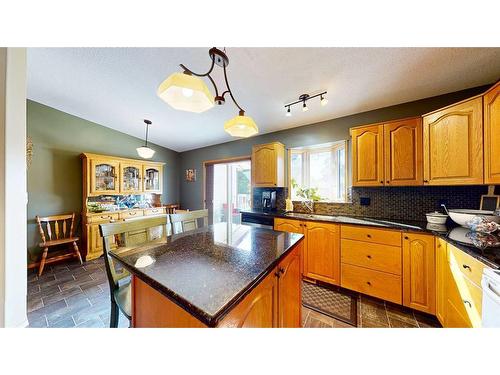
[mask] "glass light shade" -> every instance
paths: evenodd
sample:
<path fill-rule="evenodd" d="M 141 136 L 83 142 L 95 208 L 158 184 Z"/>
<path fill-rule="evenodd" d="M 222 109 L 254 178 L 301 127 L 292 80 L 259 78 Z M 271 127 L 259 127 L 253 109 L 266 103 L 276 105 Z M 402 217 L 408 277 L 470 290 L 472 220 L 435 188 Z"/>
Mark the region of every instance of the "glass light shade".
<path fill-rule="evenodd" d="M 302 107 L 303 112 L 309 111 L 307 110 L 309 109 L 305 103 L 303 105 L 303 109 Z"/>
<path fill-rule="evenodd" d="M 232 136 L 237 137 L 249 137 L 254 135 L 258 133 L 258 128 L 254 121 L 251 117 L 239 115 L 227 121 L 224 126 L 224 130 Z"/>
<path fill-rule="evenodd" d="M 328 102 L 328 100 L 327 99 L 323 97 L 320 102 L 322 106 L 325 106 Z"/>
<path fill-rule="evenodd" d="M 157 95 L 163 100 L 175 109 L 180 110 L 198 113 L 204 112 L 214 106 L 214 98 L 203 80 L 197 77 L 183 73 L 178 72 L 173 74 L 160 84 L 157 91 Z"/>
<path fill-rule="evenodd" d="M 148 159 L 152 158 L 155 152 L 155 150 L 145 146 L 140 147 L 136 148 L 136 150 L 138 154 L 141 158 Z"/>

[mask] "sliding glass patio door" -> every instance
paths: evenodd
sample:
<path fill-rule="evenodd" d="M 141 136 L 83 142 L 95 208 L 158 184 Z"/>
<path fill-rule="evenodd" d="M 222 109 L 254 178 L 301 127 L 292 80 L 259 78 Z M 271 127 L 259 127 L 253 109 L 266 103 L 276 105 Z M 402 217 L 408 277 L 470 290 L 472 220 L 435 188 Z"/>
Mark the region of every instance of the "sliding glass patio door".
<path fill-rule="evenodd" d="M 241 223 L 240 210 L 250 209 L 251 205 L 251 160 L 244 160 L 228 162 L 223 162 L 206 165 L 205 178 L 206 178 L 205 185 L 205 203 L 206 207 L 209 211 L 209 220 L 210 224 L 229 222 L 237 224 Z"/>

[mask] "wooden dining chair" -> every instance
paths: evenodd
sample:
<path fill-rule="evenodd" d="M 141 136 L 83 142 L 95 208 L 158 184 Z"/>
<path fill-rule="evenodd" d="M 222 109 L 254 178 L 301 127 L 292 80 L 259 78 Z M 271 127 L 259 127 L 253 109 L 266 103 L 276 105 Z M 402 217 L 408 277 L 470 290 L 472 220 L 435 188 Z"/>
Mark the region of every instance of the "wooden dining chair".
<path fill-rule="evenodd" d="M 199 210 L 191 211 L 183 213 L 171 214 L 170 216 L 170 220 L 172 228 L 172 234 L 176 234 L 199 228 L 198 220 L 202 220 L 203 224 L 202 227 L 208 226 L 208 209 Z"/>
<path fill-rule="evenodd" d="M 77 243 L 79 241 L 79 237 L 74 237 L 75 219 L 75 213 L 64 215 L 58 215 L 42 217 L 36 216 L 37 223 L 42 242 L 39 243 L 39 247 L 43 249 L 42 255 L 39 266 L 38 275 L 39 277 L 41 275 L 46 264 L 48 264 L 66 259 L 77 258 L 81 265 L 82 259 Z M 47 258 L 49 248 L 56 246 L 63 245 L 66 244 L 71 244 L 71 249 L 66 251 Z M 45 235 L 44 226 L 47 233 Z"/>
<path fill-rule="evenodd" d="M 102 224 L 100 226 L 100 233 L 103 238 L 103 248 L 106 272 L 110 289 L 111 314 L 110 319 L 110 328 L 118 328 L 119 314 L 120 309 L 131 323 L 131 290 L 130 279 L 124 280 L 131 275 L 128 271 L 124 269 L 117 271 L 113 259 L 110 255 L 111 252 L 124 253 L 138 248 L 144 244 L 164 241 L 167 238 L 169 219 L 168 215 L 157 215 L 150 217 L 143 217 L 126 220 L 126 221 Z M 112 250 L 112 239 L 116 236 L 120 238 L 120 247 Z M 161 227 L 163 235 L 159 237 L 151 230 Z"/>
<path fill-rule="evenodd" d="M 175 214 L 176 212 L 180 207 L 180 205 L 178 204 L 167 204 L 166 206 L 165 204 L 166 213 L 169 214 Z"/>

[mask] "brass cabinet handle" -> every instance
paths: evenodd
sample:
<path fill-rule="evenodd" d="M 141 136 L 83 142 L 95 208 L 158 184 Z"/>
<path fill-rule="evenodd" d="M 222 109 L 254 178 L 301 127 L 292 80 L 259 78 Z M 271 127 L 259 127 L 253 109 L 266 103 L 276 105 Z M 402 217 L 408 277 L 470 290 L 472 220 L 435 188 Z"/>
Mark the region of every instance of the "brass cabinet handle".
<path fill-rule="evenodd" d="M 468 304 L 470 309 L 471 307 L 472 309 L 472 305 L 470 301 L 466 300 L 462 301 L 465 303 L 463 304 Z"/>
<path fill-rule="evenodd" d="M 465 264 L 463 264 L 463 268 L 465 269 L 469 269 L 467 270 L 472 271 L 471 267 Z"/>

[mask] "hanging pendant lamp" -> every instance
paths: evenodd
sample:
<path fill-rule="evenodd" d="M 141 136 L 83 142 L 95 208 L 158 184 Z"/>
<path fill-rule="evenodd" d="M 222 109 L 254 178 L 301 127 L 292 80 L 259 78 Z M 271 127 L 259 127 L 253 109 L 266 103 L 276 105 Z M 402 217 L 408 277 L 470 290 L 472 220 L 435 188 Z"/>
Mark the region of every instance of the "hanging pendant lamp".
<path fill-rule="evenodd" d="M 148 132 L 149 126 L 153 123 L 149 120 L 145 119 L 144 122 L 146 125 L 146 132 L 145 145 L 137 148 L 136 149 L 137 152 L 140 157 L 146 159 L 151 159 L 153 156 L 155 152 L 156 151 L 148 147 Z"/>
<path fill-rule="evenodd" d="M 176 72 L 171 75 L 158 87 L 157 94 L 164 101 L 176 109 L 199 113 L 210 109 L 214 104 L 221 105 L 225 104 L 225 97 L 228 93 L 234 104 L 239 109 L 239 115 L 225 122 L 224 128 L 226 132 L 235 137 L 248 137 L 258 133 L 258 128 L 254 121 L 251 117 L 245 115 L 245 111 L 236 101 L 229 85 L 227 75 L 226 69 L 229 63 L 229 59 L 224 51 L 214 47 L 209 50 L 209 55 L 212 61 L 209 70 L 205 73 L 195 73 L 180 63 L 183 73 Z M 214 80 L 211 75 L 216 64 L 223 69 L 226 90 L 219 94 L 219 90 Z M 214 87 L 215 93 L 215 98 L 210 92 L 207 86 L 199 77 L 208 77 Z"/>

